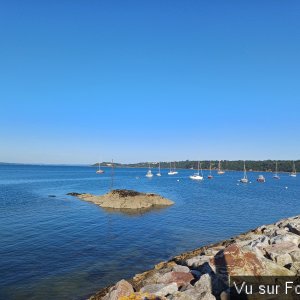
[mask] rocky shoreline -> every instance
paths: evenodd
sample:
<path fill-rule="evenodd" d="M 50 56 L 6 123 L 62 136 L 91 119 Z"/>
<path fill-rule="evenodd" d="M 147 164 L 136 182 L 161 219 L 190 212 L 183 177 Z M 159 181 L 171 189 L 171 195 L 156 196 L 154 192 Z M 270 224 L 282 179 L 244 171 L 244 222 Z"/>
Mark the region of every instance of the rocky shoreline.
<path fill-rule="evenodd" d="M 202 247 L 197 249 L 174 257 L 169 261 L 160 263 L 151 270 L 135 275 L 132 279 L 120 281 L 114 285 L 101 290 L 89 299 L 96 300 L 156 299 L 193 300 L 201 299 L 208 300 L 219 299 L 224 300 L 229 298 L 230 289 L 229 276 L 241 276 L 245 275 L 258 277 L 265 276 L 291 276 L 300 275 L 300 216 L 290 217 L 269 225 L 264 225 L 248 232 L 218 243 Z"/>

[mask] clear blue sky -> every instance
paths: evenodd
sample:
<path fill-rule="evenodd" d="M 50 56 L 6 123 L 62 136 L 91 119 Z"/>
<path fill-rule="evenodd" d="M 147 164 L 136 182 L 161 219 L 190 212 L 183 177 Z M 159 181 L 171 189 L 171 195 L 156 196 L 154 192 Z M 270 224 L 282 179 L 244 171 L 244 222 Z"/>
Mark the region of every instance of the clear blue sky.
<path fill-rule="evenodd" d="M 0 1 L 0 161 L 12 162 L 77 163 L 90 163 L 113 158 L 117 161 L 125 162 L 192 159 L 300 159 L 300 146 L 300 85 L 300 1 L 265 1 L 177 1 L 173 0 L 129 1 L 69 1 L 64 0 L 34 1 L 10 1 Z"/>

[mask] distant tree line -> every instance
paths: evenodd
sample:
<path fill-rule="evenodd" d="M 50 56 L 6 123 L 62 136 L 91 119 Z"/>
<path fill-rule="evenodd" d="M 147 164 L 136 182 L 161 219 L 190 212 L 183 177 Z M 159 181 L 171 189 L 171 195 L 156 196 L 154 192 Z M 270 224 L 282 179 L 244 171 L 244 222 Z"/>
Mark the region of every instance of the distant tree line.
<path fill-rule="evenodd" d="M 256 171 L 275 171 L 275 160 L 265 160 L 259 161 L 247 160 L 246 163 L 246 169 Z M 231 170 L 242 171 L 243 167 L 244 161 L 240 160 L 234 161 L 225 160 L 221 161 L 222 170 Z M 140 162 L 142 163 L 128 164 L 114 163 L 114 167 L 129 167 L 148 168 L 149 164 L 151 168 L 158 168 L 158 162 Z M 185 160 L 185 161 L 175 161 L 175 167 L 181 169 L 186 169 L 197 168 L 198 161 Z M 278 167 L 278 172 L 291 172 L 293 167 L 293 161 L 282 160 L 277 161 Z M 209 169 L 210 161 L 200 161 L 202 169 Z M 211 165 L 212 169 L 218 169 L 219 161 L 211 161 Z M 170 168 L 170 162 L 160 162 L 161 168 Z M 300 170 L 300 160 L 295 161 L 296 170 Z M 111 162 L 102 162 L 100 166 L 111 166 Z M 172 168 L 174 168 L 174 162 L 171 162 Z M 97 163 L 92 166 L 98 166 L 99 163 Z"/>

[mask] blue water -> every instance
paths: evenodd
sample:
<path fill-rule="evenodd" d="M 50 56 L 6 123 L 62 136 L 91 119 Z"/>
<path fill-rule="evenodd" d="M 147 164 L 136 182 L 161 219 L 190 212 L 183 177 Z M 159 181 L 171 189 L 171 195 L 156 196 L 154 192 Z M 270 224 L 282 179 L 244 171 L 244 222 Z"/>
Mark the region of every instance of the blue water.
<path fill-rule="evenodd" d="M 196 183 L 188 178 L 192 170 L 179 170 L 178 176 L 167 176 L 167 170 L 162 170 L 163 177 L 145 178 L 146 169 L 115 169 L 114 188 L 124 188 L 147 192 L 158 193 L 176 202 L 175 206 L 136 215 L 109 212 L 97 206 L 65 195 L 69 192 L 85 192 L 101 194 L 107 192 L 111 184 L 110 170 L 106 168 L 106 173 L 102 175 L 95 175 L 95 169 L 90 167 L 1 165 L 0 172 L 0 299 L 82 299 L 103 287 L 122 278 L 127 278 L 177 254 L 206 244 L 224 239 L 266 223 L 271 223 L 281 218 L 300 214 L 300 177 L 292 178 L 285 174 L 281 174 L 281 180 L 274 180 L 271 173 L 264 174 L 267 180 L 266 184 L 259 184 L 255 180 L 259 173 L 247 173 L 253 183 L 246 185 L 238 184 L 237 180 L 243 176 L 240 172 L 228 172 L 223 175 L 215 175 L 214 179 Z"/>

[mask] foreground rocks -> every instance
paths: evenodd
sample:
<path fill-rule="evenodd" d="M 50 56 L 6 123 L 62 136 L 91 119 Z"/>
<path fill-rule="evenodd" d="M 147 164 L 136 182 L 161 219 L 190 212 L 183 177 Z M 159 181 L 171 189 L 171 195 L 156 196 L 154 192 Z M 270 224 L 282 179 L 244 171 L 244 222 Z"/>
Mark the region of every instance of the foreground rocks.
<path fill-rule="evenodd" d="M 86 201 L 91 202 L 104 208 L 114 209 L 129 210 L 134 210 L 149 209 L 157 207 L 162 207 L 169 206 L 174 204 L 174 202 L 163 197 L 162 196 L 150 193 L 142 193 L 130 190 L 114 190 L 104 195 L 98 196 L 90 194 L 69 193 L 68 195 L 77 197 L 82 200 Z"/>
<path fill-rule="evenodd" d="M 261 276 L 269 275 L 276 276 L 291 276 L 300 274 L 300 216 L 282 220 L 272 225 L 265 225 L 249 232 L 223 242 L 203 247 L 177 256 L 167 262 L 163 262 L 155 266 L 152 270 L 136 275 L 131 279 L 127 281 L 122 280 L 113 286 L 102 290 L 89 299 L 96 300 L 102 299 L 109 300 L 119 299 L 123 300 L 136 299 L 143 299 L 198 300 L 229 299 L 229 277 L 238 275 Z"/>

